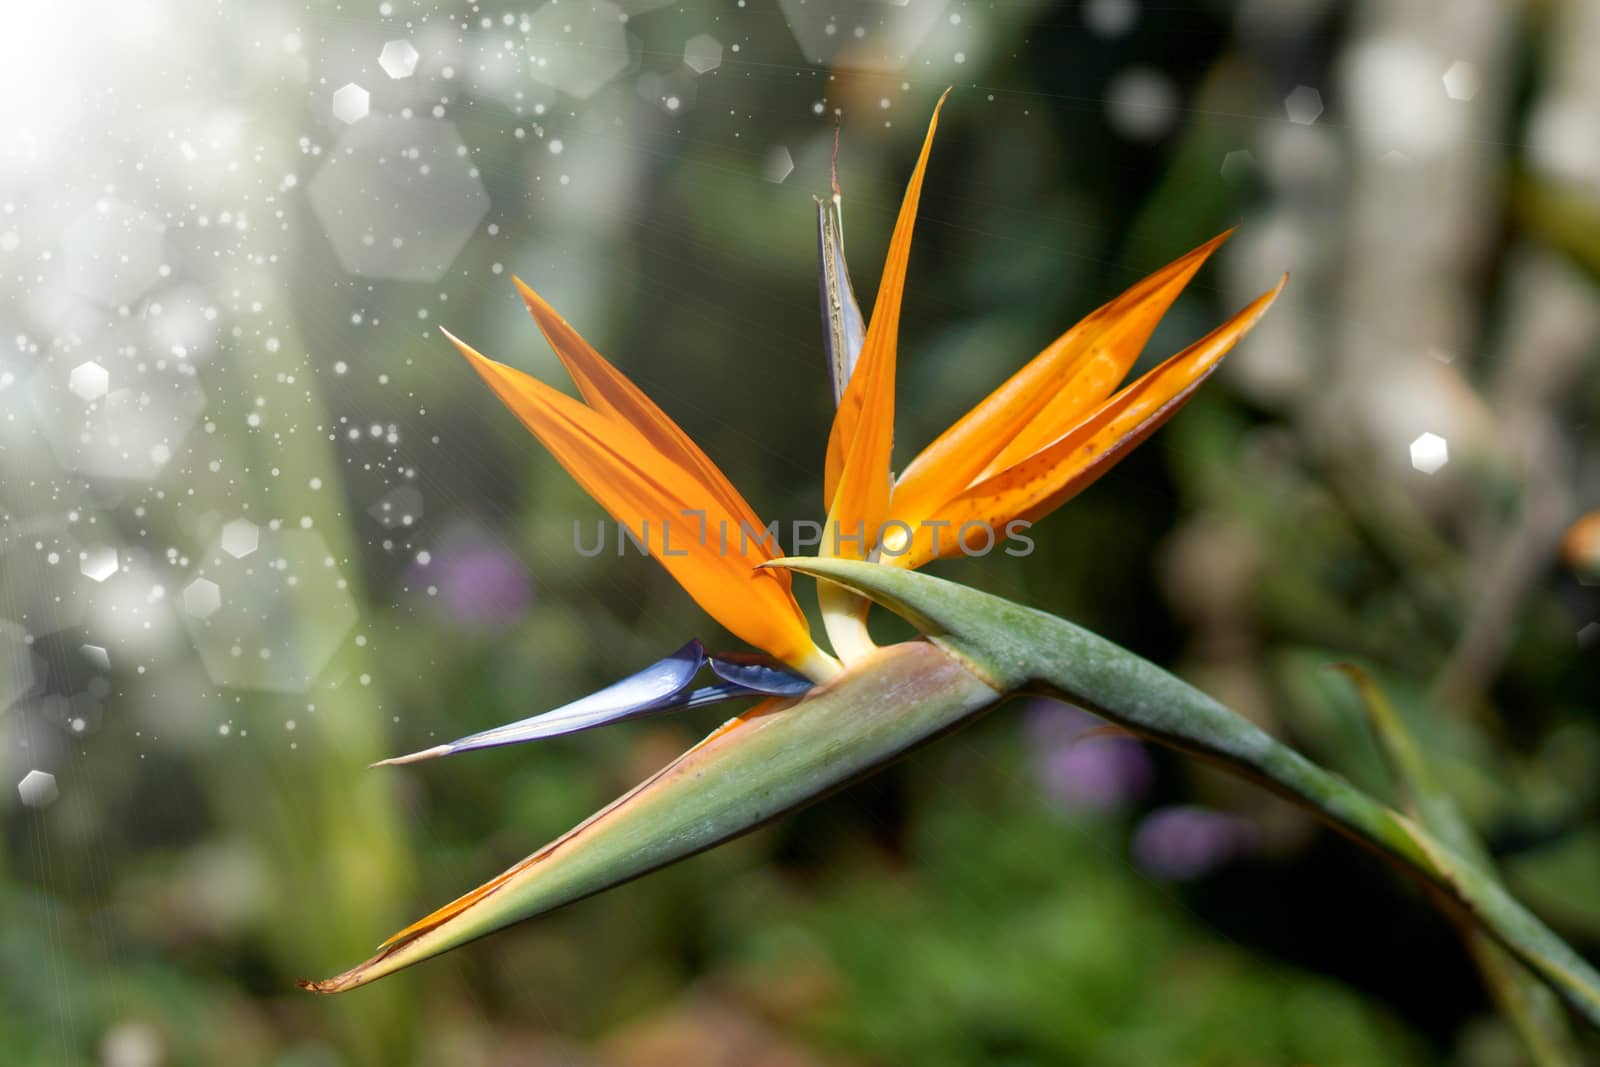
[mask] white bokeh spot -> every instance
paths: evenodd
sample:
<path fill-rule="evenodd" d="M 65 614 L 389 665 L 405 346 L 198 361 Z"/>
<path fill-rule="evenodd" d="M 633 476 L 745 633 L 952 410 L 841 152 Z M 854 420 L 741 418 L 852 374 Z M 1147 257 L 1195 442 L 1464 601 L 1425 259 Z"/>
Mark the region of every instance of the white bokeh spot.
<path fill-rule="evenodd" d="M 1409 447 L 1411 465 L 1420 472 L 1431 475 L 1446 465 L 1449 459 L 1448 444 L 1444 438 L 1431 432 L 1425 432 L 1412 441 Z"/>
<path fill-rule="evenodd" d="M 793 172 L 795 165 L 791 154 L 786 146 L 779 145 L 772 148 L 768 153 L 764 162 L 763 173 L 766 180 L 775 183 L 782 183 Z"/>
<path fill-rule="evenodd" d="M 22 803 L 32 808 L 43 808 L 53 803 L 59 797 L 59 791 L 54 774 L 32 768 L 19 782 L 17 788 Z"/>
<path fill-rule="evenodd" d="M 221 608 L 221 588 L 214 582 L 205 578 L 197 578 L 186 586 L 183 592 L 184 609 L 191 617 L 204 620 Z"/>
<path fill-rule="evenodd" d="M 226 523 L 222 528 L 220 544 L 223 550 L 235 558 L 243 558 L 256 551 L 259 543 L 259 529 L 256 524 L 245 518 L 237 518 Z"/>
<path fill-rule="evenodd" d="M 102 546 L 88 549 L 80 554 L 80 570 L 83 575 L 98 583 L 103 583 L 116 573 L 119 567 L 118 551 L 115 547 Z"/>
<path fill-rule="evenodd" d="M 379 65 L 391 79 L 404 79 L 413 75 L 420 57 L 418 51 L 409 40 L 403 39 L 389 40 L 383 45 L 379 58 Z"/>
<path fill-rule="evenodd" d="M 723 52 L 722 44 L 709 34 L 701 34 L 691 38 L 684 45 L 684 64 L 698 74 L 704 74 L 716 69 L 721 64 Z"/>
<path fill-rule="evenodd" d="M 1471 101 L 1481 88 L 1481 76 L 1475 64 L 1459 59 L 1451 65 L 1441 77 L 1446 93 L 1451 100 L 1463 102 Z"/>
<path fill-rule="evenodd" d="M 332 112 L 334 117 L 347 124 L 354 124 L 366 117 L 369 113 L 370 95 L 365 88 L 353 82 L 346 84 L 335 91 L 332 97 Z"/>
<path fill-rule="evenodd" d="M 109 386 L 109 375 L 105 368 L 92 360 L 76 366 L 70 373 L 68 383 L 70 391 L 86 402 L 97 400 L 107 393 Z"/>
<path fill-rule="evenodd" d="M 1283 101 L 1288 121 L 1301 125 L 1311 125 L 1320 117 L 1324 108 L 1321 96 L 1318 90 L 1312 87 L 1300 85 L 1290 92 Z"/>
<path fill-rule="evenodd" d="M 1107 87 L 1106 107 L 1109 121 L 1115 130 L 1125 138 L 1138 141 L 1156 140 L 1171 130 L 1178 116 L 1178 92 L 1171 79 L 1161 72 L 1147 67 L 1133 67 L 1116 74 Z"/>

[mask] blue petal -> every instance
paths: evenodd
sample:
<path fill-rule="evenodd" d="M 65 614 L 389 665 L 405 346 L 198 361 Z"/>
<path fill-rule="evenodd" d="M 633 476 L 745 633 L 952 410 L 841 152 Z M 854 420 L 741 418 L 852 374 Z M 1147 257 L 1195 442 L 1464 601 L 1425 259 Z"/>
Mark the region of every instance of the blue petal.
<path fill-rule="evenodd" d="M 711 685 L 697 688 L 688 693 L 677 707 L 687 710 L 710 706 L 738 698 L 752 696 L 752 691 L 746 687 L 733 682 L 721 682 Z"/>
<path fill-rule="evenodd" d="M 733 652 L 716 654 L 710 658 L 711 669 L 717 676 L 744 689 L 770 695 L 785 696 L 797 696 L 810 690 L 814 684 L 811 680 L 789 669 L 773 658 L 759 653 Z"/>
<path fill-rule="evenodd" d="M 705 690 L 688 691 L 708 656 L 698 640 L 692 640 L 670 656 L 614 684 L 560 708 L 418 752 L 382 761 L 374 766 L 408 763 L 467 751 L 502 746 L 563 735 L 654 712 L 715 702 L 707 696 L 694 703 L 690 702 Z"/>

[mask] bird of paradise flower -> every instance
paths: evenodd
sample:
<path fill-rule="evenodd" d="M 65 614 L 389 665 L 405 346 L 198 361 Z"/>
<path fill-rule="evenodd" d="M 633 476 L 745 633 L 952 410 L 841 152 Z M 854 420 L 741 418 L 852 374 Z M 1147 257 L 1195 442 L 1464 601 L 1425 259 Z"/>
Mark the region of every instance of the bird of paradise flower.
<path fill-rule="evenodd" d="M 818 595 L 832 654 L 815 641 L 775 541 L 727 477 L 671 419 L 528 286 L 515 281 L 533 318 L 578 387 L 580 400 L 486 356 L 446 333 L 474 369 L 590 495 L 628 529 L 657 528 L 691 514 L 702 534 L 651 552 L 708 615 L 761 652 L 708 655 L 697 640 L 625 680 L 563 708 L 383 763 L 403 763 L 547 737 L 633 717 L 753 695 L 766 697 L 626 795 L 507 871 L 392 936 L 372 959 L 332 979 L 301 984 L 323 993 L 353 988 L 519 920 L 625 881 L 727 839 L 869 772 L 922 740 L 958 725 L 1007 695 L 968 662 L 925 639 L 879 649 L 867 630 L 868 599 L 842 585 L 820 582 Z M 845 266 L 838 195 L 818 205 L 824 328 L 837 404 L 824 464 L 825 525 L 819 555 L 911 570 L 1050 513 L 1095 481 L 1181 408 L 1279 294 L 1287 277 L 1203 338 L 1118 390 L 1162 316 L 1228 233 L 1224 233 L 1147 277 L 1066 331 L 917 455 L 896 478 L 891 472 L 898 323 L 921 189 L 944 97 L 936 105 L 894 227 L 870 322 L 863 325 Z M 708 665 L 717 680 L 697 688 L 693 681 Z"/>

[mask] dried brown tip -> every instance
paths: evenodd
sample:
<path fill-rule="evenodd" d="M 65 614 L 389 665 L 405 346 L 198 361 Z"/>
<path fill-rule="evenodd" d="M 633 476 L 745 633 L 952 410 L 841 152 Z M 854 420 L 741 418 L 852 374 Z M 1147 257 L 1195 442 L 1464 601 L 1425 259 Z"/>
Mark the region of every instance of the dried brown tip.
<path fill-rule="evenodd" d="M 830 179 L 832 194 L 836 201 L 841 198 L 841 192 L 838 180 L 837 169 L 837 160 L 840 144 L 840 137 L 842 120 L 836 111 L 832 154 L 830 162 Z"/>
<path fill-rule="evenodd" d="M 358 967 L 331 978 L 321 980 L 297 979 L 295 984 L 300 989 L 317 994 L 330 995 L 364 984 L 361 979 L 364 964 Z"/>
<path fill-rule="evenodd" d="M 369 769 L 378 767 L 404 765 L 440 757 L 450 754 L 451 750 L 449 745 L 441 745 L 415 752 L 385 759 L 369 764 Z"/>

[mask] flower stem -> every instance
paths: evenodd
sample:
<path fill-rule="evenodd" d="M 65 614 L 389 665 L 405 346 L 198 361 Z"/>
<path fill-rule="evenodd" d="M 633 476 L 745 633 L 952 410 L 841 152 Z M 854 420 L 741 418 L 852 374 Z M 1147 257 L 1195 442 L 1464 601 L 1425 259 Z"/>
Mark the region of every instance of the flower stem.
<path fill-rule="evenodd" d="M 870 600 L 848 589 L 829 583 L 819 583 L 818 596 L 825 628 L 834 652 L 846 666 L 859 661 L 874 653 L 878 647 L 873 641 L 867 628 L 867 615 L 871 606 Z"/>
<path fill-rule="evenodd" d="M 1038 692 L 1069 701 L 1145 737 L 1205 758 L 1236 774 L 1268 786 L 1431 887 L 1455 909 L 1498 940 L 1593 1025 L 1600 1029 L 1600 972 L 1508 893 L 1494 876 L 1404 816 L 1375 801 L 1341 777 L 1319 767 L 1225 706 L 1159 667 L 1072 623 L 947 581 L 894 568 L 837 559 L 805 558 L 776 563 L 844 585 L 906 617 L 997 690 Z"/>

